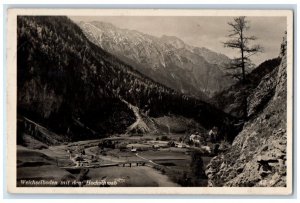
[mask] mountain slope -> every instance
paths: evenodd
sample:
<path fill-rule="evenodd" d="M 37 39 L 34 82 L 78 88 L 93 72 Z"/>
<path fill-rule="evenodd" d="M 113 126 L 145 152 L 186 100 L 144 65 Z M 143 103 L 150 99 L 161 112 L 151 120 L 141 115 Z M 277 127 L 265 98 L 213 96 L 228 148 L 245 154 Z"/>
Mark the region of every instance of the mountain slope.
<path fill-rule="evenodd" d="M 226 77 L 223 67 L 225 64 L 229 63 L 230 59 L 224 55 L 215 53 L 207 49 L 194 47 L 188 45 L 178 38 L 171 36 L 163 36 L 160 38 L 152 36 L 136 31 L 118 28 L 109 23 L 93 21 L 94 22 L 80 22 L 79 24 L 88 38 L 93 42 L 105 50 L 117 56 L 131 65 L 137 70 L 156 81 L 180 92 L 197 96 L 202 99 L 206 99 L 219 92 L 232 84 L 231 78 Z"/>
<path fill-rule="evenodd" d="M 268 84 L 268 88 L 266 89 L 269 93 L 264 98 L 266 103 L 271 99 L 275 92 L 275 87 L 276 83 L 273 82 L 274 79 L 281 61 L 280 57 L 277 58 L 271 59 L 266 61 L 261 64 L 250 73 L 247 76 L 247 83 L 243 84 L 242 82 L 238 82 L 232 86 L 225 90 L 217 94 L 211 99 L 211 103 L 215 105 L 218 108 L 234 116 L 242 118 L 243 114 L 242 103 L 243 105 L 243 96 L 244 94 L 249 98 L 247 104 L 248 102 L 248 116 L 251 117 L 255 112 L 251 111 L 258 111 L 262 108 L 265 103 L 260 101 L 260 105 L 254 104 L 251 98 L 255 98 L 255 89 L 259 88 L 258 85 Z"/>
<path fill-rule="evenodd" d="M 89 41 L 79 27 L 66 17 L 42 17 L 18 16 L 18 51 L 17 55 L 18 87 L 17 95 L 18 115 L 29 119 L 48 129 L 64 139 L 79 140 L 97 138 L 114 133 L 124 133 L 136 120 L 136 116 L 130 105 L 149 117 L 157 117 L 172 114 L 194 119 L 207 129 L 216 126 L 225 129 L 223 134 L 227 133 L 234 137 L 237 129 L 229 127 L 235 122 L 234 118 L 218 110 L 206 103 L 179 93 L 156 82 L 141 74 L 114 56 L 108 53 Z M 35 134 L 35 130 L 21 123 L 30 135 Z M 18 135 L 22 129 L 22 128 L 18 128 Z"/>
<path fill-rule="evenodd" d="M 245 187 L 257 186 L 272 187 L 286 187 L 286 160 L 287 134 L 286 130 L 287 116 L 287 79 L 286 38 L 282 45 L 281 62 L 275 73 L 269 73 L 254 90 L 249 99 L 253 100 L 253 104 L 257 104 L 265 102 L 263 98 L 268 97 L 272 90 L 271 86 L 275 84 L 275 90 L 267 104 L 259 111 L 250 111 L 255 113 L 248 122 L 244 125 L 243 129 L 234 140 L 231 148 L 225 153 L 215 157 L 211 161 L 206 170 L 210 186 L 222 186 Z"/>

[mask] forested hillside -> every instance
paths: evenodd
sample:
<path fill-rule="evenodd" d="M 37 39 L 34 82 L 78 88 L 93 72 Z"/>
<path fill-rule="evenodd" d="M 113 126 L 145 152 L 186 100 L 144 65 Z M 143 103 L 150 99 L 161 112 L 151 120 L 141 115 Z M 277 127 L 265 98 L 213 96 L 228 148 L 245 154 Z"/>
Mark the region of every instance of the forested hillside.
<path fill-rule="evenodd" d="M 234 118 L 228 115 L 206 103 L 184 95 L 153 81 L 135 70 L 131 67 L 87 40 L 79 27 L 66 17 L 57 16 L 45 17 L 18 16 L 18 49 L 17 56 L 18 86 L 17 100 L 19 118 L 24 116 L 35 121 L 67 139 L 76 140 L 85 139 L 102 136 L 112 133 L 123 133 L 135 120 L 134 114 L 124 100 L 137 107 L 147 115 L 153 117 L 171 114 L 194 119 L 207 129 L 218 125 L 223 131 L 224 136 L 234 137 L 237 129 L 231 126 L 236 122 Z"/>

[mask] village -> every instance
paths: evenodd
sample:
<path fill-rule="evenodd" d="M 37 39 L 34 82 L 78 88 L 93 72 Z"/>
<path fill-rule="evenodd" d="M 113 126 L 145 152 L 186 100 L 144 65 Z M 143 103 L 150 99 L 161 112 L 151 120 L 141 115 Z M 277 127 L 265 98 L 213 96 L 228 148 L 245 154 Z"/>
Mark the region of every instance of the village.
<path fill-rule="evenodd" d="M 147 167 L 154 169 L 160 173 L 174 179 L 180 179 L 183 174 L 188 174 L 191 161 L 191 153 L 195 151 L 200 153 L 204 165 L 208 164 L 211 158 L 221 152 L 226 150 L 229 145 L 218 137 L 218 128 L 214 127 L 206 134 L 200 133 L 196 131 L 190 134 L 166 134 L 161 136 L 145 135 L 141 136 L 135 135 L 114 135 L 104 139 L 83 141 L 69 143 L 63 148 L 66 154 L 65 159 L 61 157 L 57 159 L 57 165 L 62 169 L 64 169 L 72 174 L 77 175 L 82 174 L 83 169 L 87 176 L 95 170 L 97 174 L 101 171 L 106 171 L 117 167 L 120 172 L 124 168 Z M 65 161 L 67 155 L 69 160 Z"/>
<path fill-rule="evenodd" d="M 122 166 L 131 160 L 138 165 L 138 161 L 145 163 L 147 162 L 151 162 L 151 160 L 138 155 L 138 152 L 147 154 L 146 151 L 160 152 L 158 151 L 167 152 L 181 152 L 188 155 L 191 150 L 198 150 L 207 155 L 217 154 L 219 150 L 223 150 L 226 147 L 224 142 L 220 143 L 218 139 L 218 129 L 215 127 L 209 131 L 208 136 L 202 135 L 198 132 L 193 133 L 189 136 L 180 137 L 176 140 L 178 136 L 170 135 L 169 136 L 165 135 L 158 137 L 154 140 L 150 137 L 131 136 L 129 137 L 119 135 L 99 140 L 94 140 L 92 144 L 90 143 L 86 144 L 86 141 L 70 144 L 66 150 L 69 155 L 70 160 L 74 163 L 72 167 L 74 168 L 79 167 L 106 167 L 114 164 L 100 164 L 96 161 L 101 157 L 108 157 L 103 159 L 107 161 L 108 159 L 112 162 L 121 163 Z M 142 160 L 140 160 L 132 159 L 136 157 Z M 114 153 L 118 151 L 118 155 Z"/>

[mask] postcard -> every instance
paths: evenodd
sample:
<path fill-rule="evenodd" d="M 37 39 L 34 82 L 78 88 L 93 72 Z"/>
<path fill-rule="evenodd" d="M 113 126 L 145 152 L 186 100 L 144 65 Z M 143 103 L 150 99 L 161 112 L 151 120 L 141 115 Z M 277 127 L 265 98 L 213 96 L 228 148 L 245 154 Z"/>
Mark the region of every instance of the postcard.
<path fill-rule="evenodd" d="M 208 194 L 287 195 L 292 193 L 293 83 L 293 12 L 289 10 L 216 10 L 194 9 L 9 9 L 7 21 L 7 165 L 7 190 L 12 193 L 85 194 Z"/>

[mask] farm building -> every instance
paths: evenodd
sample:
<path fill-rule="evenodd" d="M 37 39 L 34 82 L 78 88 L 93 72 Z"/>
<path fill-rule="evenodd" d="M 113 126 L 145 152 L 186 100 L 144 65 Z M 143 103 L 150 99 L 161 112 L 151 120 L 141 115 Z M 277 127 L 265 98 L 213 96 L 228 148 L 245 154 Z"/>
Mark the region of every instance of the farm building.
<path fill-rule="evenodd" d="M 136 148 L 132 148 L 131 151 L 132 152 L 137 152 L 137 149 Z"/>

